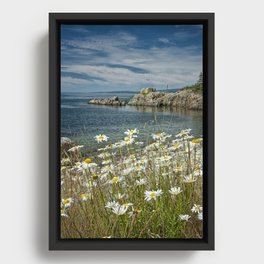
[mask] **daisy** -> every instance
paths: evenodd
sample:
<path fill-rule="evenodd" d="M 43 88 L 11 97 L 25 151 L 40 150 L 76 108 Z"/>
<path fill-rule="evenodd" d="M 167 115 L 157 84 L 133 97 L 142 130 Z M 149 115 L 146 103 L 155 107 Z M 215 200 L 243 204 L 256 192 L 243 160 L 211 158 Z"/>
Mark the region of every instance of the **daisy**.
<path fill-rule="evenodd" d="M 183 180 L 183 182 L 188 183 L 192 183 L 196 181 L 196 179 L 191 175 L 187 176 L 185 176 Z"/>
<path fill-rule="evenodd" d="M 132 168 L 136 171 L 141 171 L 145 169 L 145 167 L 140 165 L 136 165 L 136 166 Z"/>
<path fill-rule="evenodd" d="M 154 191 L 155 190 L 149 191 L 145 191 L 144 196 L 145 194 L 145 200 L 148 201 L 152 200 L 152 199 L 156 200 L 157 198 L 158 197 L 162 195 L 163 194 L 162 190 L 158 189 L 160 190 Z"/>
<path fill-rule="evenodd" d="M 176 166 L 173 170 L 176 172 L 178 172 L 182 171 L 182 167 L 180 166 Z"/>
<path fill-rule="evenodd" d="M 188 221 L 191 216 L 187 215 L 179 215 L 179 219 L 182 221 Z"/>
<path fill-rule="evenodd" d="M 131 144 L 136 140 L 134 138 L 130 137 L 125 137 L 123 141 L 124 144 L 127 145 Z"/>
<path fill-rule="evenodd" d="M 122 171 L 122 174 L 125 176 L 130 174 L 133 170 L 133 168 L 129 167 L 131 168 L 127 168 Z"/>
<path fill-rule="evenodd" d="M 138 179 L 140 180 L 136 180 L 136 185 L 138 186 L 145 185 L 146 184 L 146 180 L 144 179 Z"/>
<path fill-rule="evenodd" d="M 85 170 L 90 169 L 98 166 L 97 165 L 96 163 L 90 163 L 82 162 L 80 166 L 78 167 L 78 171 L 84 172 Z"/>
<path fill-rule="evenodd" d="M 203 207 L 202 207 L 199 205 L 194 204 L 191 210 L 193 213 L 199 213 L 203 211 Z"/>
<path fill-rule="evenodd" d="M 182 130 L 181 132 L 176 135 L 176 138 L 181 137 L 185 137 L 189 135 L 191 130 L 192 129 L 184 129 L 186 130 Z"/>
<path fill-rule="evenodd" d="M 178 149 L 179 148 L 179 144 L 175 143 L 172 147 L 169 148 L 169 151 L 174 151 Z"/>
<path fill-rule="evenodd" d="M 190 142 L 196 144 L 201 142 L 202 140 L 202 138 L 196 138 L 198 139 L 194 139 Z"/>
<path fill-rule="evenodd" d="M 111 184 L 115 184 L 122 181 L 124 179 L 121 177 L 113 177 L 110 181 Z"/>
<path fill-rule="evenodd" d="M 111 163 L 110 165 L 104 166 L 101 170 L 102 173 L 109 173 L 114 171 L 114 167 Z"/>
<path fill-rule="evenodd" d="M 161 157 L 160 160 L 161 162 L 165 162 L 170 160 L 172 157 L 170 156 L 166 156 L 168 155 Z"/>
<path fill-rule="evenodd" d="M 136 133 L 137 134 L 140 132 L 136 129 L 138 128 L 136 128 L 131 130 L 128 129 L 128 130 L 124 132 L 128 137 L 137 137 Z"/>
<path fill-rule="evenodd" d="M 98 156 L 98 157 L 103 159 L 107 158 L 111 156 L 109 152 L 104 152 L 99 155 Z"/>
<path fill-rule="evenodd" d="M 61 165 L 69 165 L 71 162 L 69 158 L 63 158 L 61 161 Z"/>
<path fill-rule="evenodd" d="M 63 205 L 65 209 L 66 208 L 70 206 L 71 206 L 72 202 L 73 204 L 73 199 L 72 198 L 68 198 L 66 199 L 62 199 L 61 201 L 62 207 Z"/>
<path fill-rule="evenodd" d="M 68 216 L 63 208 L 62 210 L 61 208 L 61 216 L 65 217 L 69 217 Z"/>
<path fill-rule="evenodd" d="M 107 135 L 100 134 L 98 135 L 97 135 L 94 137 L 97 142 L 99 143 L 105 141 L 107 141 L 109 137 L 105 136 Z"/>
<path fill-rule="evenodd" d="M 106 202 L 108 203 L 105 205 L 106 208 L 111 209 L 119 205 L 120 204 L 114 201 L 110 202 Z"/>
<path fill-rule="evenodd" d="M 117 203 L 117 205 L 116 205 L 112 208 L 112 212 L 116 214 L 117 215 L 122 215 L 126 213 L 129 207 L 133 205 L 132 203 L 129 203 L 121 205 Z"/>
<path fill-rule="evenodd" d="M 118 194 L 115 195 L 115 196 L 117 200 L 122 200 L 120 199 L 124 198 L 125 194 L 118 193 Z"/>
<path fill-rule="evenodd" d="M 92 164 L 92 159 L 88 158 L 87 157 L 84 161 L 84 163 L 90 164 L 91 162 Z"/>
<path fill-rule="evenodd" d="M 198 220 L 201 220 L 202 222 L 203 218 L 203 214 L 204 213 L 200 212 L 198 214 Z"/>
<path fill-rule="evenodd" d="M 83 145 L 77 145 L 79 146 L 75 146 L 69 149 L 68 152 L 75 152 L 84 147 Z"/>
<path fill-rule="evenodd" d="M 152 136 L 154 140 L 158 140 L 161 139 L 161 138 L 163 134 L 164 133 L 158 133 L 156 134 L 152 134 Z"/>
<path fill-rule="evenodd" d="M 177 195 L 181 193 L 182 191 L 180 187 L 172 187 L 169 191 L 171 195 Z"/>
<path fill-rule="evenodd" d="M 89 200 L 88 199 L 88 194 L 82 194 L 80 195 L 82 200 L 85 201 Z"/>
<path fill-rule="evenodd" d="M 112 162 L 109 158 L 108 160 L 106 160 L 102 161 L 102 163 L 103 165 L 108 164 Z"/>

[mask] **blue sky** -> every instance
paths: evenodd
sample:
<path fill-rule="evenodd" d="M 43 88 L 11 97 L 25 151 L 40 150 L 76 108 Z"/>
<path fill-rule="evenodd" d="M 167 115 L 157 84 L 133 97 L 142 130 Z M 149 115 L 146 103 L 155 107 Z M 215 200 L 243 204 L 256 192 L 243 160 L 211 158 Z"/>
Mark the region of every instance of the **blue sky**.
<path fill-rule="evenodd" d="M 119 91 L 128 90 L 137 91 L 144 87 L 154 87 L 158 89 L 166 89 L 167 83 L 170 88 L 180 88 L 195 83 L 202 69 L 202 25 L 61 25 L 61 87 L 63 92 Z"/>

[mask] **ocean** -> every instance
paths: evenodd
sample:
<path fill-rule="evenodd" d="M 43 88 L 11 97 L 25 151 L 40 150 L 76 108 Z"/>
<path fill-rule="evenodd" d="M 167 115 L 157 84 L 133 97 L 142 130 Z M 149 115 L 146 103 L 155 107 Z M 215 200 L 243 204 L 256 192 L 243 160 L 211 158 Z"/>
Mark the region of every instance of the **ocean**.
<path fill-rule="evenodd" d="M 145 107 L 129 106 L 108 106 L 88 104 L 88 100 L 95 98 L 107 98 L 117 96 L 123 100 L 128 100 L 136 93 L 128 92 L 114 92 L 116 93 L 106 92 L 102 93 L 98 92 L 92 92 L 88 93 L 61 93 L 61 136 L 68 137 L 77 143 L 85 145 L 86 149 L 95 149 L 98 145 L 94 138 L 97 134 L 106 134 L 109 138 L 109 143 L 114 143 L 124 138 L 126 129 L 132 129 L 136 128 L 140 131 L 138 140 L 146 143 L 150 141 L 152 133 L 166 132 L 174 136 L 181 130 L 187 128 L 191 128 L 193 135 L 197 137 L 202 136 L 202 113 L 194 111 L 178 111 L 168 108 Z"/>

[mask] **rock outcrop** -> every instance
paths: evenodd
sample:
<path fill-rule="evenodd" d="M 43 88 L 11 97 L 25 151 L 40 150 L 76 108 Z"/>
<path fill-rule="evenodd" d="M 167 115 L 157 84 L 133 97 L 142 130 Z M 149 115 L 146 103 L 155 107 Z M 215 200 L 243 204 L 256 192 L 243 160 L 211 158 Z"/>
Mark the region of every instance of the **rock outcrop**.
<path fill-rule="evenodd" d="M 128 103 L 125 101 L 120 100 L 118 96 L 115 96 L 111 98 L 97 99 L 93 99 L 88 102 L 90 104 L 106 105 L 117 106 L 124 106 Z"/>
<path fill-rule="evenodd" d="M 137 106 L 152 106 L 161 107 L 161 106 L 177 108 L 177 109 L 194 110 L 202 110 L 203 101 L 202 94 L 195 92 L 190 89 L 184 89 L 173 93 L 159 92 L 154 88 L 148 88 L 150 87 L 141 89 L 140 93 L 134 96 L 128 103 L 128 105 Z"/>

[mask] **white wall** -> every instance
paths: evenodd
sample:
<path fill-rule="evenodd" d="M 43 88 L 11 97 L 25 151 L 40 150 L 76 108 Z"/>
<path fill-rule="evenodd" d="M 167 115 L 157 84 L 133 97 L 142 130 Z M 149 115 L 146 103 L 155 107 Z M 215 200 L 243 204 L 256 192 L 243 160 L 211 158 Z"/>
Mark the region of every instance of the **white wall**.
<path fill-rule="evenodd" d="M 1 252 L 0 257 L 1 263 L 90 263 L 94 262 L 101 263 L 194 263 L 198 264 L 225 263 L 260 263 L 263 258 L 263 220 L 264 146 L 263 97 L 264 55 L 263 6 L 260 0 L 243 1 L 181 0 L 145 1 L 139 0 L 83 1 L 79 0 L 69 1 L 50 0 L 42 1 L 27 0 L 19 1 L 1 1 L 1 30 L 0 36 L 1 98 L 0 102 L 1 124 L 0 137 L 1 147 L 0 234 Z M 48 225 L 47 221 L 48 179 L 48 12 L 69 12 L 176 12 L 216 12 L 216 252 L 65 252 L 48 252 Z"/>

